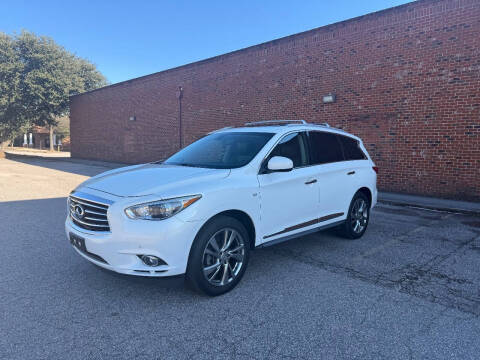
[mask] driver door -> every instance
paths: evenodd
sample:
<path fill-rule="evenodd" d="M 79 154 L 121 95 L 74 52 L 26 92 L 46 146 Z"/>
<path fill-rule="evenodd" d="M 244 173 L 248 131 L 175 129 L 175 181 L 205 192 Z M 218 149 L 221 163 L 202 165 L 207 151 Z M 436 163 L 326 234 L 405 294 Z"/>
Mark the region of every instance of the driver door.
<path fill-rule="evenodd" d="M 260 211 L 262 231 L 262 243 L 307 230 L 317 224 L 319 205 L 319 193 L 318 182 L 315 176 L 315 171 L 309 164 L 306 136 L 304 132 L 294 132 L 285 135 L 276 145 L 264 161 L 258 176 L 260 192 L 261 209 Z M 270 172 L 267 168 L 268 160 L 274 156 L 283 156 L 292 160 L 294 168 L 289 171 Z"/>

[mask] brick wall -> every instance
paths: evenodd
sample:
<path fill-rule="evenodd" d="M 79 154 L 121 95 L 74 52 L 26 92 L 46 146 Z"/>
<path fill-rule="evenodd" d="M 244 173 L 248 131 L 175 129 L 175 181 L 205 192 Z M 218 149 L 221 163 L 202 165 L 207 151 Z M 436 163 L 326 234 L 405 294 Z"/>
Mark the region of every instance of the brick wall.
<path fill-rule="evenodd" d="M 379 188 L 383 190 L 480 201 L 480 0 L 424 0 L 316 29 L 184 66 L 124 82 L 73 97 L 71 101 L 71 149 L 73 157 L 136 163 L 163 158 L 179 149 L 179 101 L 177 94 L 179 86 L 183 87 L 182 108 L 183 140 L 186 145 L 213 129 L 267 119 L 304 119 L 310 122 L 327 122 L 360 136 L 380 169 Z M 322 104 L 322 95 L 336 93 L 337 101 L 332 104 Z M 129 121 L 130 116 L 136 116 L 136 121 Z"/>

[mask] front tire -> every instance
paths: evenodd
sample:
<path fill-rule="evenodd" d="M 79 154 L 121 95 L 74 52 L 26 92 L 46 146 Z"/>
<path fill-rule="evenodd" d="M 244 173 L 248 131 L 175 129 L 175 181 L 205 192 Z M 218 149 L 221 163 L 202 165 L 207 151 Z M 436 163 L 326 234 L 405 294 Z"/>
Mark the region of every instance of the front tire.
<path fill-rule="evenodd" d="M 340 228 L 342 236 L 349 239 L 357 239 L 363 236 L 367 228 L 369 222 L 370 212 L 370 203 L 367 196 L 361 192 L 357 192 L 354 196 L 352 200 L 348 211 L 348 215 L 346 220 L 344 224 Z"/>
<path fill-rule="evenodd" d="M 223 216 L 218 216 L 206 224 L 197 235 L 191 248 L 187 270 L 187 279 L 192 286 L 197 290 L 211 296 L 215 296 L 223 294 L 233 289 L 242 278 L 247 266 L 249 258 L 250 240 L 247 232 L 243 224 L 234 218 Z"/>

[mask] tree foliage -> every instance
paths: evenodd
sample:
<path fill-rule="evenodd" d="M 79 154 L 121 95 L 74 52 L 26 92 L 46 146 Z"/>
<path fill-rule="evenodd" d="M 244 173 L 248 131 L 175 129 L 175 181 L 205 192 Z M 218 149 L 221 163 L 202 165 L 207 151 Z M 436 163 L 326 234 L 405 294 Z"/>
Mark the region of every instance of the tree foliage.
<path fill-rule="evenodd" d="M 106 85 L 106 80 L 93 64 L 69 52 L 54 42 L 51 38 L 37 36 L 32 33 L 24 31 L 20 34 L 11 36 L 0 32 L 0 142 L 10 139 L 26 126 L 37 125 L 41 126 L 56 125 L 56 119 L 69 113 L 69 96 L 97 88 Z"/>
<path fill-rule="evenodd" d="M 23 114 L 23 108 L 21 105 L 21 89 L 20 82 L 22 70 L 22 65 L 15 48 L 15 41 L 4 33 L 0 33 L 0 144 L 21 129 L 25 125 L 26 121 Z"/>

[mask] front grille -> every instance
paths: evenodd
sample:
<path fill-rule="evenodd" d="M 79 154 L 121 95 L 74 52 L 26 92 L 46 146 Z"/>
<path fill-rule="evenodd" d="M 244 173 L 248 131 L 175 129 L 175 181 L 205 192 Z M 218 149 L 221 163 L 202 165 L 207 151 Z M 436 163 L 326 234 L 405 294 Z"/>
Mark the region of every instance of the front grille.
<path fill-rule="evenodd" d="M 76 196 L 70 195 L 69 200 L 69 211 L 72 222 L 76 225 L 82 228 L 93 231 L 109 232 L 110 229 L 107 217 L 107 212 L 109 205 L 95 201 L 93 201 L 82 198 Z"/>

